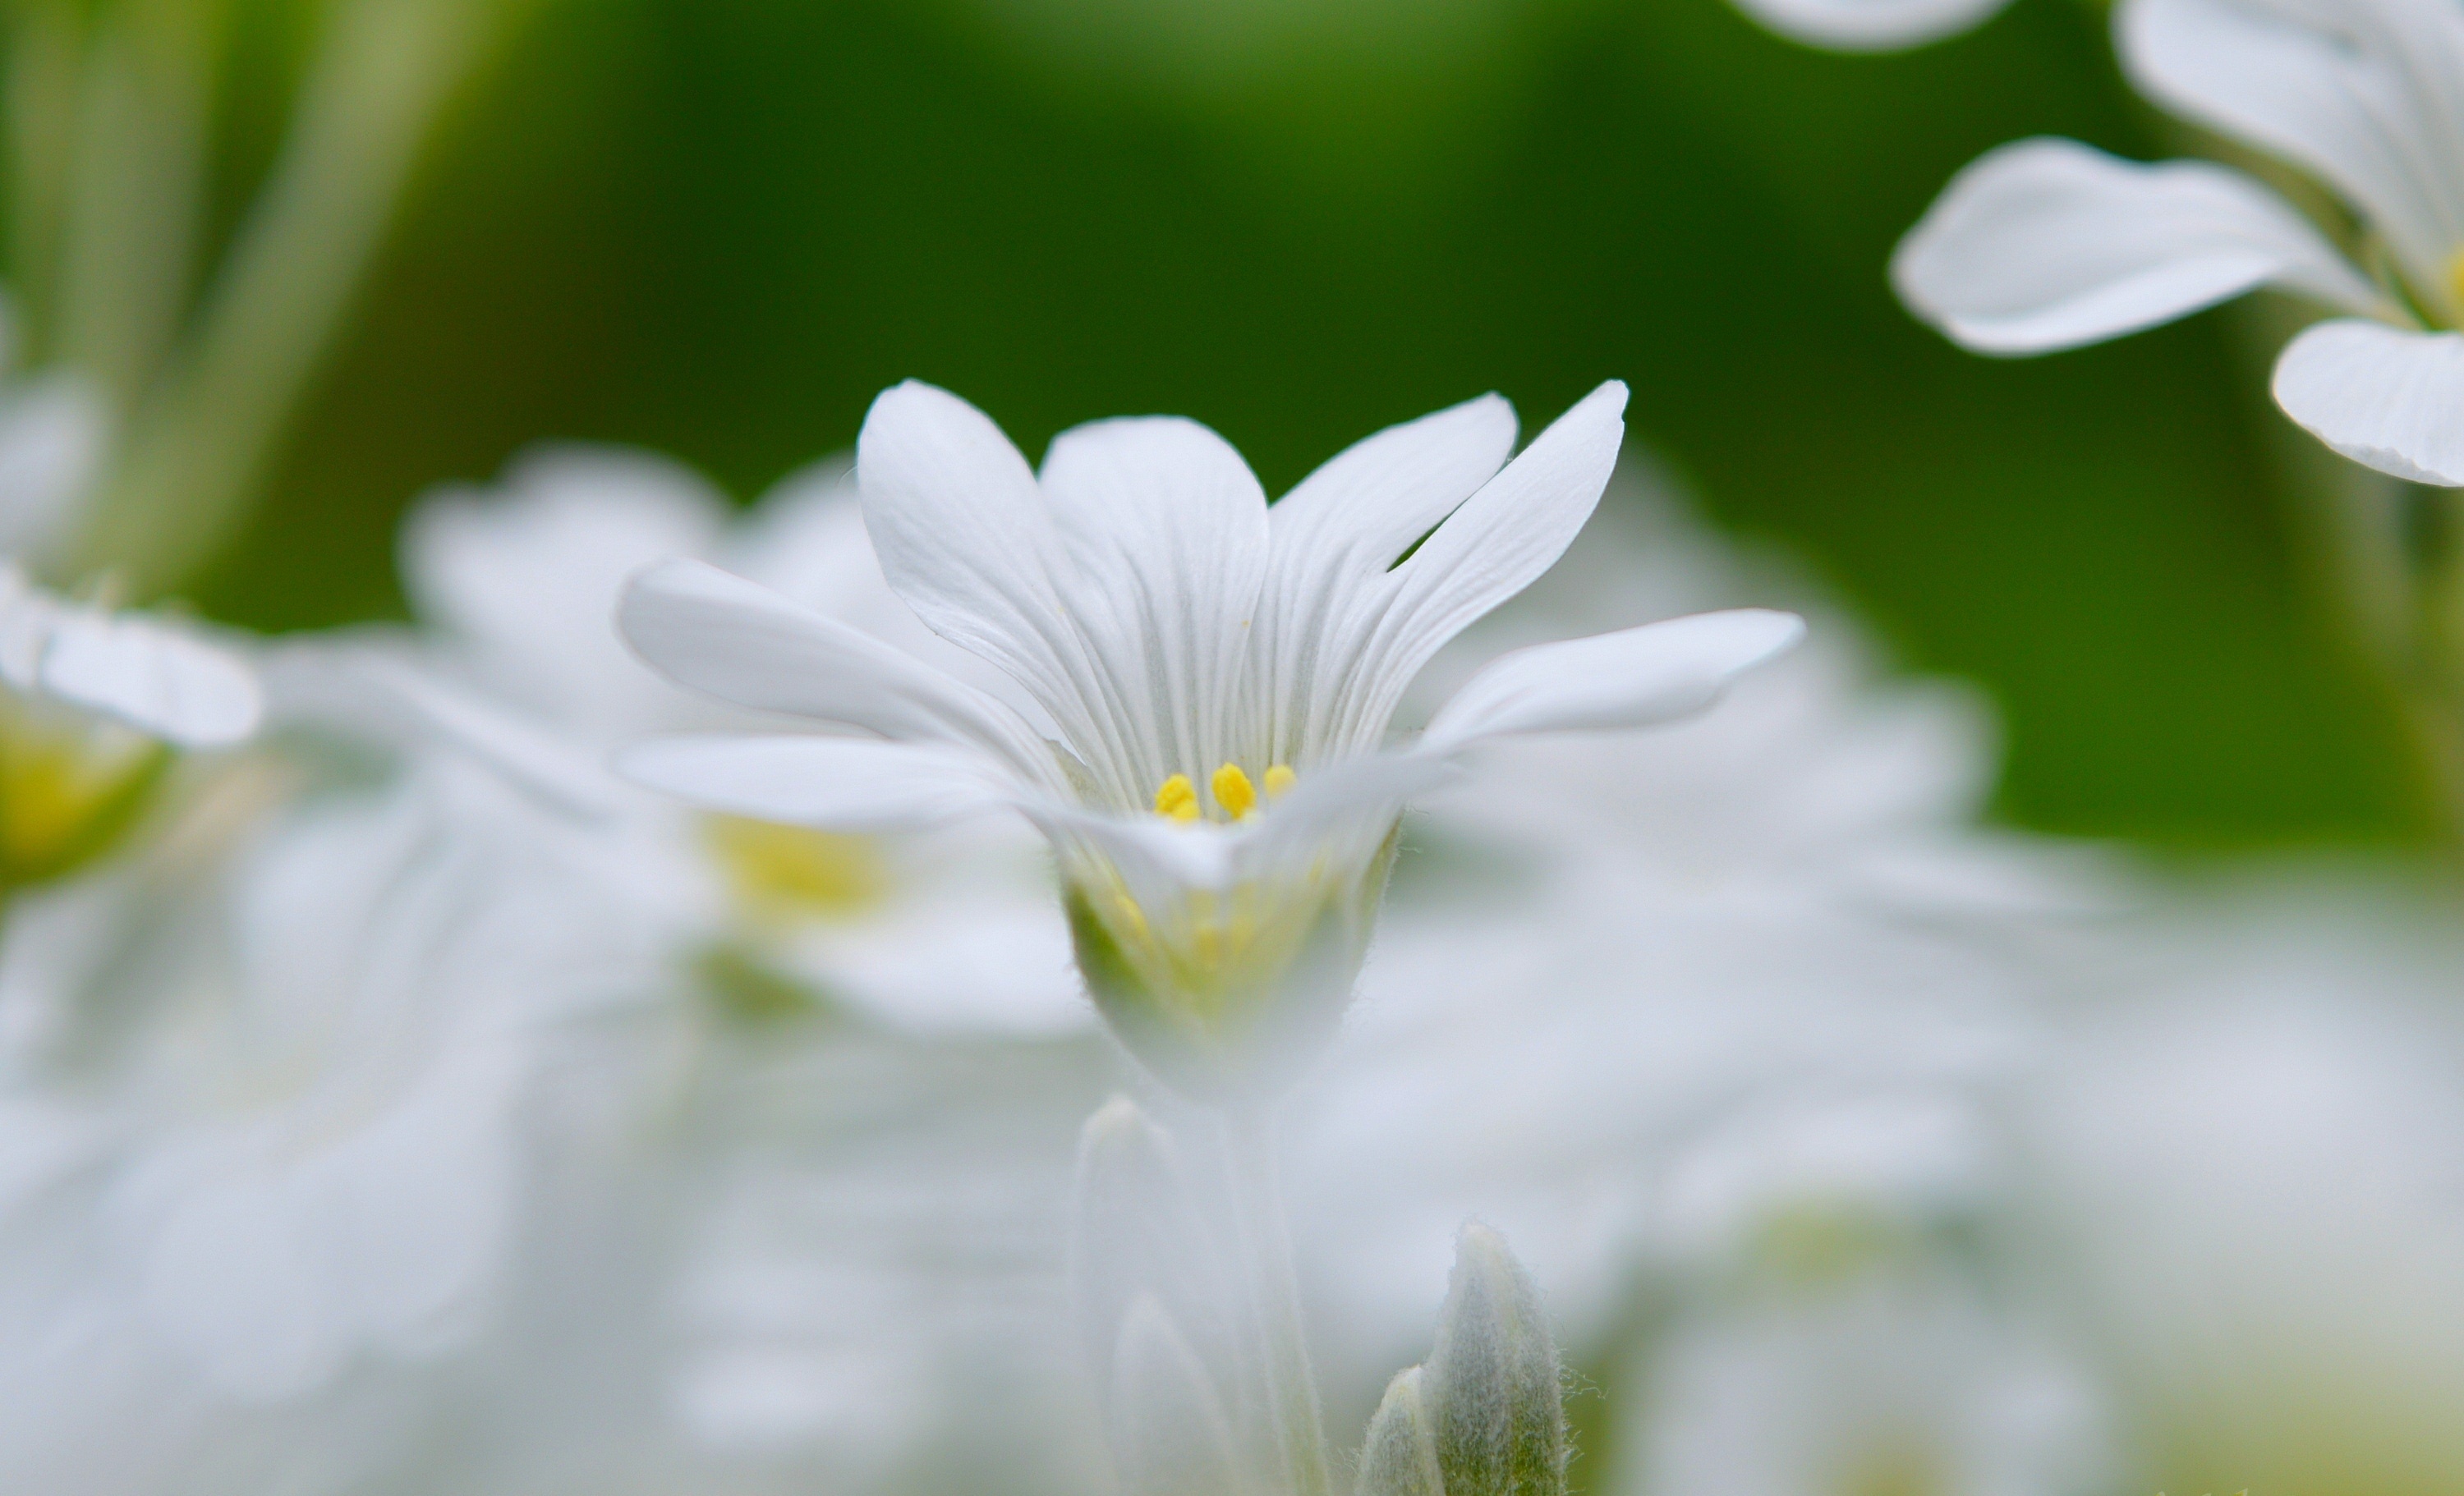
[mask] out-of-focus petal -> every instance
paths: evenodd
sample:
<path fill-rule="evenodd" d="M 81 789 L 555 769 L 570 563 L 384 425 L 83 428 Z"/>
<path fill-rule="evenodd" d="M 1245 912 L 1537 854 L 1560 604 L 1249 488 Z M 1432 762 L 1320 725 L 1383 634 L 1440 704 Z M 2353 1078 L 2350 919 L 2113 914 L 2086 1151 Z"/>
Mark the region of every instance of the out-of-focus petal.
<path fill-rule="evenodd" d="M 2424 294 L 2447 299 L 2446 263 L 2464 240 L 2464 11 L 2442 0 L 2127 0 L 2116 15 L 2117 37 L 2125 68 L 2143 92 L 2195 121 L 2263 148 L 2315 173 L 2340 191 L 2384 233 Z"/>
<path fill-rule="evenodd" d="M 950 747 L 805 736 L 752 737 L 672 737 L 637 744 L 617 756 L 618 771 L 637 782 L 719 811 L 787 824 L 856 832 L 918 829 L 1013 805 L 1014 798 L 992 762 L 979 754 Z"/>
<path fill-rule="evenodd" d="M 236 656 L 152 619 L 63 605 L 55 610 L 38 668 L 38 688 L 53 695 L 121 720 L 152 736 L 189 748 L 229 746 L 253 734 L 263 708 L 254 673 Z"/>
<path fill-rule="evenodd" d="M 2031 354 L 2093 342 L 2164 322 L 2270 283 L 2306 293 L 2343 310 L 2369 312 L 2384 298 L 2301 215 L 2259 183 L 2225 167 L 2189 161 L 2151 165 L 2123 161 L 2072 142 L 2039 138 L 1999 147 L 1962 171 L 1901 245 L 1891 265 L 1895 285 L 1909 307 L 1963 345 L 1988 354 Z"/>
<path fill-rule="evenodd" d="M 1740 10 L 1771 30 L 1809 45 L 1845 52 L 1889 51 L 1922 45 L 1971 28 L 2001 10 L 2007 0 L 1736 0 Z"/>
<path fill-rule="evenodd" d="M 1421 742 L 1422 752 L 1445 754 L 1483 738 L 1518 734 L 1640 728 L 1679 719 L 1711 707 L 1737 675 L 1793 646 L 1804 634 L 1804 622 L 1794 614 L 1762 609 L 1739 609 L 1684 617 L 1607 634 L 1526 648 L 1502 656 L 1473 677 L 1433 718 Z"/>
<path fill-rule="evenodd" d="M 649 453 L 611 448 L 551 445 L 525 452 L 494 488 L 448 488 L 424 497 L 403 525 L 400 550 L 404 584 L 422 621 L 459 637 L 485 676 L 533 708 L 570 722 L 633 725 L 670 696 L 623 648 L 610 620 L 626 580 L 647 565 L 676 556 L 704 554 L 715 543 L 727 510 L 725 498 L 688 469 Z"/>
<path fill-rule="evenodd" d="M 2342 454 L 2378 470 L 2414 482 L 2464 488 L 2464 334 L 2416 332 L 2361 319 L 2337 319 L 2309 328 L 2285 349 L 2277 365 L 2273 389 L 2278 404 L 2293 419 Z"/>

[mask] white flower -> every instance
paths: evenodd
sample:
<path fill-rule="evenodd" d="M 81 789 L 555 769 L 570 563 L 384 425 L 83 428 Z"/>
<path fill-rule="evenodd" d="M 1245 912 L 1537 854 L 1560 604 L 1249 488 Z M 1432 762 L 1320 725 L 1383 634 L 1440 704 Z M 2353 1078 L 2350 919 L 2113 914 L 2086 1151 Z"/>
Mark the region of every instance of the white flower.
<path fill-rule="evenodd" d="M 2312 870 L 2187 899 L 2122 931 L 2098 1000 L 2067 1014 L 2062 1045 L 2018 1112 L 2046 1182 L 2046 1245 L 2082 1280 L 2082 1320 L 2111 1355 L 2119 1387 L 2161 1459 L 2145 1488 L 2290 1490 L 2441 1491 L 2464 1488 L 2464 1031 L 2453 1005 L 2464 955 L 2449 890 L 2407 891 L 2387 882 Z"/>
<path fill-rule="evenodd" d="M 559 856 L 565 848 L 521 799 L 447 760 L 371 799 L 308 804 L 279 817 L 228 864 L 168 847 L 12 920 L 0 998 L 0 1105 L 48 1129 L 9 1128 L 0 1155 L 0 1315 L 11 1322 L 0 1370 L 11 1413 L 41 1423 L 49 1387 L 99 1355 L 131 1357 L 231 1410 L 314 1397 L 356 1375 L 435 1362 L 473 1343 L 498 1316 L 535 1178 L 523 1111 L 558 1023 L 640 997 L 660 971 Z M 93 1451 L 22 1436 L 14 1425 L 2 1437 L 14 1449 L 54 1451 L 71 1471 Z"/>
<path fill-rule="evenodd" d="M 1247 1088 L 1315 1046 L 1348 1001 L 1403 800 L 1440 781 L 1462 750 L 1497 736 L 1664 722 L 1709 705 L 1731 675 L 1793 642 L 1798 621 L 1766 611 L 1720 614 L 1519 651 L 1474 677 L 1407 751 L 1381 746 L 1405 687 L 1441 645 L 1549 567 L 1591 513 L 1621 440 L 1622 385 L 1604 385 L 1507 464 L 1515 425 L 1505 402 L 1487 397 L 1371 437 L 1320 469 L 1273 508 L 1236 451 L 1203 426 L 1171 417 L 1097 422 L 1056 437 L 1039 478 L 988 418 L 947 392 L 910 382 L 878 398 L 860 436 L 858 471 L 867 521 L 891 583 L 928 626 L 1007 673 L 1022 699 L 1007 702 L 705 564 L 671 561 L 635 582 L 619 615 L 627 637 L 652 665 L 721 699 L 876 736 L 698 737 L 645 744 L 624 760 L 634 777 L 726 810 L 830 828 L 926 825 L 996 810 L 1023 812 L 1055 842 L 1084 974 L 1116 1033 L 1174 1084 L 1209 1096 Z"/>
<path fill-rule="evenodd" d="M 2008 0 L 1735 0 L 1740 10 L 1774 32 L 1807 44 L 1845 52 L 1880 52 L 1922 45 L 1971 28 L 2000 11 Z"/>
<path fill-rule="evenodd" d="M 2138 88 L 2172 111 L 2319 180 L 2359 222 L 2343 249 L 2277 193 L 2243 173 L 2205 163 L 2131 164 L 2063 140 L 2031 140 L 1999 148 L 1964 170 L 1899 249 L 1893 275 L 1907 304 L 1967 347 L 1992 354 L 2029 354 L 2094 342 L 2172 319 L 2267 284 L 2289 290 L 2342 314 L 2298 336 L 2277 360 L 2273 389 L 2284 411 L 2340 453 L 2402 478 L 2446 486 L 2464 485 L 2464 11 L 2441 0 L 2125 0 L 2115 19 L 2123 61 Z"/>
<path fill-rule="evenodd" d="M 1984 1143 L 1992 1087 L 2030 1051 L 2032 953 L 2074 912 L 2101 907 L 2101 886 L 2051 852 L 1975 826 L 1994 768 L 1991 728 L 1965 692 L 1878 678 L 1851 619 L 1823 613 L 1811 644 L 1738 685 L 1719 713 L 1649 736 L 1495 744 L 1496 772 L 1429 798 L 1414 824 L 1354 1017 L 1320 1072 L 1292 1096 L 1287 1120 L 1303 1261 L 1343 1312 L 1324 1352 L 1380 1380 L 1426 1330 L 1424 1285 L 1442 1278 L 1449 1225 L 1474 1215 L 1507 1231 L 1542 1281 L 1568 1345 L 1592 1355 L 1624 1320 L 1638 1263 L 1733 1253 L 1765 1197 L 1859 1196 L 1928 1220 L 1994 1186 L 2000 1160 Z M 1749 573 L 1710 539 L 1668 515 L 1665 495 L 1617 489 L 1559 568 L 1431 669 L 1441 679 L 1498 645 L 1740 601 L 1800 600 L 1802 587 Z"/>
<path fill-rule="evenodd" d="M 1656 1496 L 2081 1496 L 2113 1489 L 2115 1471 L 2101 1397 L 2073 1362 L 1953 1285 L 1879 1282 L 1821 1302 L 1789 1301 L 1699 1317 L 1683 1326 L 1640 1366 L 1624 1442 L 1638 1454 L 1620 1489 Z"/>
<path fill-rule="evenodd" d="M 628 828 L 627 874 L 688 956 L 716 942 L 745 949 L 830 1001 L 909 1031 L 1047 1032 L 1076 1029 L 1089 1021 L 1033 835 L 1023 827 L 970 826 L 925 836 L 838 836 L 687 810 L 605 777 L 598 765 L 620 745 L 653 730 L 759 725 L 676 690 L 627 651 L 612 624 L 618 597 L 629 575 L 678 553 L 709 558 L 794 598 L 847 627 L 960 671 L 990 671 L 927 631 L 884 583 L 844 467 L 825 463 L 789 478 L 743 518 L 693 473 L 644 452 L 554 446 L 524 455 L 493 489 L 451 488 L 424 499 L 405 524 L 401 565 L 425 629 L 422 677 L 396 681 L 429 717 L 505 768 Z"/>

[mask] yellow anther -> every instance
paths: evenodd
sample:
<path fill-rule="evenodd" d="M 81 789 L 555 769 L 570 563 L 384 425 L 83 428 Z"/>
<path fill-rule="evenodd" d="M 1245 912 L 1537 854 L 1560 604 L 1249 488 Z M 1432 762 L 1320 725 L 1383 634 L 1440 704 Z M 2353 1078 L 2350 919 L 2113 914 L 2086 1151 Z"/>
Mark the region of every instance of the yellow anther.
<path fill-rule="evenodd" d="M 1236 764 L 1226 761 L 1211 777 L 1211 787 L 1217 803 L 1235 820 L 1244 818 L 1256 803 L 1257 793 L 1245 773 Z"/>
<path fill-rule="evenodd" d="M 1174 774 L 1165 781 L 1156 793 L 1155 801 L 1155 813 L 1181 822 L 1195 821 L 1200 813 L 1198 793 L 1186 775 Z"/>
<path fill-rule="evenodd" d="M 1270 801 L 1279 799 L 1292 788 L 1297 779 L 1295 772 L 1287 765 L 1279 763 L 1271 766 L 1265 771 L 1264 778 L 1264 787 L 1265 795 Z"/>

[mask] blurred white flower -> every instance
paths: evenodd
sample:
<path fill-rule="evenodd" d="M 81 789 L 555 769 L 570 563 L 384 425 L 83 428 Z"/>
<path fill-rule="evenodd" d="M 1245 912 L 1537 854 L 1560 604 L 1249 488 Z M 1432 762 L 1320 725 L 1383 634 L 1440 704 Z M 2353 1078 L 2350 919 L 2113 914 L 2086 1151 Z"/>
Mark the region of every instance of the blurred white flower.
<path fill-rule="evenodd" d="M 1799 626 L 1788 615 L 1741 611 L 1519 651 L 1472 679 L 1408 751 L 1381 748 L 1404 688 L 1444 642 L 1547 569 L 1590 514 L 1621 439 L 1622 385 L 1603 385 L 1507 464 L 1515 423 L 1493 396 L 1380 433 L 1334 459 L 1271 509 L 1240 455 L 1205 427 L 1172 417 L 1101 422 L 1058 436 L 1038 477 L 992 422 L 953 395 L 910 382 L 877 399 L 859 442 L 866 517 L 891 583 L 929 626 L 1011 675 L 1013 692 L 984 691 L 704 564 L 671 562 L 634 583 L 621 613 L 627 635 L 653 665 L 722 699 L 877 736 L 691 737 L 646 744 L 625 759 L 634 777 L 726 810 L 839 830 L 939 825 L 989 811 L 1019 811 L 1051 837 L 1060 857 L 1083 974 L 1117 1035 L 1159 1075 L 1199 1096 L 1246 1092 L 1309 1054 L 1348 1003 L 1404 799 L 1438 782 L 1464 749 L 1494 737 L 1668 721 L 1708 706 L 1730 676 L 1793 642 Z"/>
<path fill-rule="evenodd" d="M 1712 1312 L 1682 1324 L 1637 1367 L 1624 1436 L 1641 1455 L 1620 1488 L 1637 1496 L 2085 1496 L 2113 1489 L 2115 1471 L 2101 1395 L 2073 1361 L 2047 1349 L 1953 1284 L 1886 1277 L 1836 1294 L 1797 1297 Z"/>
<path fill-rule="evenodd" d="M 2319 180 L 2361 226 L 2343 249 L 2293 205 L 2246 174 L 2204 162 L 2141 165 L 2060 140 L 2025 140 L 1991 153 L 1962 172 L 1899 249 L 1893 276 L 1908 305 L 1967 347 L 1992 354 L 2031 354 L 2102 341 L 2171 319 L 2269 284 L 2347 315 L 2314 325 L 2288 344 L 2277 363 L 2273 390 L 2285 412 L 2340 453 L 2403 479 L 2464 486 L 2464 428 L 2452 418 L 2464 391 L 2464 12 L 2439 0 L 2124 0 L 2115 15 L 2116 37 L 2132 82 L 2162 106 Z"/>
<path fill-rule="evenodd" d="M 594 803 L 635 828 L 621 869 L 673 925 L 679 943 L 736 942 L 832 1001 L 909 1031 L 1064 1033 L 1089 1022 L 1035 838 L 1021 828 L 980 825 L 919 836 L 835 834 L 687 811 L 603 778 L 597 767 L 618 745 L 662 728 L 749 725 L 682 693 L 640 665 L 614 631 L 613 611 L 627 578 L 647 565 L 680 555 L 705 556 L 814 608 L 842 627 L 963 670 L 965 657 L 926 630 L 883 583 L 851 485 L 828 465 L 790 479 L 741 521 L 720 496 L 686 470 L 650 455 L 614 450 L 549 447 L 517 462 L 497 489 L 451 489 L 426 499 L 405 526 L 403 564 L 407 585 L 448 667 L 421 699 L 464 737 L 481 739 L 500 764 L 539 763 L 539 778 L 591 781 Z M 538 750 L 540 741 L 561 754 L 551 764 Z"/>
<path fill-rule="evenodd" d="M 2002 1188 L 1990 1098 L 2036 1043 L 2032 957 L 2063 924 L 2110 898 L 2091 869 L 1973 825 L 1991 771 L 1991 737 L 1969 698 L 1943 687 L 1877 683 L 1846 619 L 1824 617 L 1814 644 L 1738 686 L 1722 712 L 1645 739 L 1499 744 L 1521 762 L 1480 793 L 1435 796 L 1407 840 L 1386 929 L 1368 967 L 1354 1022 L 1293 1117 L 1297 1208 L 1317 1289 L 1353 1343 L 1340 1353 L 1362 1370 L 1390 1366 L 1429 1308 L 1414 1287 L 1442 1274 L 1447 1223 L 1475 1215 L 1507 1231 L 1549 1292 L 1573 1353 L 1597 1355 L 1629 1314 L 1637 1274 L 1655 1265 L 1722 1263 L 1748 1249 L 1773 1212 L 1846 1209 L 1926 1221 L 1971 1210 Z M 1559 570 L 1489 627 L 1504 642 L 1804 589 L 1753 577 L 1669 516 L 1664 495 L 1626 487 Z"/>
<path fill-rule="evenodd" d="M 2151 1488 L 2410 1493 L 2464 1489 L 2464 1023 L 2455 1005 L 2464 947 L 2444 891 L 2428 899 L 2387 881 L 2314 870 L 2188 898 L 2128 932 L 2063 1026 L 2063 1044 L 2022 1113 L 2044 1172 L 2046 1247 L 2078 1268 L 2097 1342 L 2112 1353 L 2121 1387 L 2155 1462 Z"/>
<path fill-rule="evenodd" d="M 0 979 L 0 1104 L 11 1117 L 0 1164 L 0 1404 L 11 1468 L 46 1491 L 187 1488 L 177 1472 L 233 1460 L 235 1482 L 253 1467 L 243 1454 L 276 1404 L 354 1407 L 397 1427 L 415 1396 L 354 1401 L 359 1383 L 443 1362 L 484 1336 L 503 1313 L 537 1184 L 525 1112 L 556 1025 L 652 991 L 663 971 L 562 858 L 571 847 L 525 799 L 451 759 L 441 759 L 376 794 L 310 801 L 273 818 L 236 816 L 237 849 L 215 858 L 174 836 L 133 865 L 65 890 L 12 920 Z M 356 1452 L 319 1443 L 299 1463 L 382 1457 L 385 1442 L 363 1441 Z"/>
<path fill-rule="evenodd" d="M 1923 45 L 1972 28 L 2002 10 L 2008 0 L 1734 0 L 1740 10 L 1775 33 L 1813 46 L 1846 52 L 1880 52 Z"/>

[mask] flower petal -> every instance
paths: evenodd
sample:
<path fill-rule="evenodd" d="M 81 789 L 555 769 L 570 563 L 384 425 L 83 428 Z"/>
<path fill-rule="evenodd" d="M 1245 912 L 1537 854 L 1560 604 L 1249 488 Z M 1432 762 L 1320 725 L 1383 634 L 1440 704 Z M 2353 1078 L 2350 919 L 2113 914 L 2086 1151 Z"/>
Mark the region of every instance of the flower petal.
<path fill-rule="evenodd" d="M 423 622 L 443 627 L 476 648 L 479 667 L 507 691 L 571 721 L 605 721 L 611 703 L 670 698 L 627 652 L 609 622 L 622 587 L 642 567 L 673 556 L 704 554 L 717 541 L 727 511 L 724 498 L 690 471 L 649 453 L 560 445 L 523 453 L 494 490 L 454 486 L 424 497 L 403 525 L 401 544 L 403 582 Z"/>
<path fill-rule="evenodd" d="M 634 798 L 598 759 L 407 658 L 364 640 L 311 640 L 278 646 L 262 656 L 261 671 L 272 712 L 278 720 L 312 723 L 351 735 L 395 740 L 424 735 L 443 739 L 559 809 L 587 819 L 611 819 Z"/>
<path fill-rule="evenodd" d="M 1433 718 L 1419 744 L 1420 753 L 1448 755 L 1481 739 L 1515 734 L 1629 729 L 1656 725 L 1692 715 L 1712 706 L 1735 676 L 1791 648 L 1804 636 L 1805 623 L 1794 614 L 1762 609 L 1738 609 L 1685 617 L 1600 635 L 1531 647 L 1502 655 L 1473 676 Z"/>
<path fill-rule="evenodd" d="M 253 672 L 237 656 L 153 619 L 63 605 L 53 607 L 36 671 L 36 688 L 58 698 L 117 718 L 147 734 L 189 749 L 227 746 L 243 741 L 254 733 L 262 712 L 261 693 Z"/>
<path fill-rule="evenodd" d="M 2127 0 L 2115 18 L 2123 59 L 2135 83 L 2160 102 L 2200 123 L 2281 156 L 2323 178 L 2385 234 L 2422 294 L 2453 304 L 2447 283 L 2447 260 L 2464 241 L 2464 11 L 2443 0 Z"/>
<path fill-rule="evenodd" d="M 805 736 L 659 737 L 627 749 L 615 759 L 618 772 L 636 782 L 726 813 L 824 829 L 859 832 L 918 829 L 1012 806 L 1016 797 L 997 767 L 979 754 L 945 746 Z"/>
<path fill-rule="evenodd" d="M 984 694 L 870 637 L 705 562 L 680 558 L 652 567 L 627 584 L 618 607 L 618 628 L 643 659 L 682 685 L 751 710 L 789 714 L 869 731 L 896 740 L 955 742 L 996 753 L 1031 779 L 1050 778 L 1053 755 L 1015 713 Z"/>
<path fill-rule="evenodd" d="M 1101 696 L 1091 664 L 1054 581 L 1069 564 L 1033 474 L 1017 450 L 988 418 L 957 396 L 912 380 L 876 397 L 858 438 L 858 476 L 867 526 L 890 585 L 939 635 L 1009 672 L 1049 711 L 1074 745 L 1095 740 L 1100 720 L 1085 704 Z"/>
<path fill-rule="evenodd" d="M 1074 428 L 1054 439 L 1040 474 L 1041 487 L 1074 574 L 1061 600 L 1078 623 L 1105 694 L 1088 705 L 1089 719 L 1113 729 L 1109 763 L 1089 765 L 1114 780 L 1108 787 L 1123 806 L 1139 806 L 1174 772 L 1199 778 L 1235 751 L 1226 737 L 1238 709 L 1234 697 L 1267 562 L 1267 511 L 1265 494 L 1239 453 L 1218 434 L 1192 420 L 1155 417 L 1108 420 Z"/>
<path fill-rule="evenodd" d="M 1270 869 L 1371 855 L 1407 802 L 1455 778 L 1456 769 L 1440 758 L 1413 753 L 1377 753 L 1341 762 L 1305 777 L 1249 828 L 1235 849 L 1235 862 L 1243 876 L 1259 876 Z"/>
<path fill-rule="evenodd" d="M 2149 165 L 2121 160 L 2069 141 L 2036 139 L 1999 147 L 1962 170 L 1900 247 L 1891 265 L 1895 285 L 1911 309 L 1968 348 L 1993 354 L 2030 354 L 2092 342 L 2159 324 L 2271 282 L 2300 290 L 2345 310 L 2371 311 L 2384 299 L 2300 214 L 2257 182 L 2221 166 L 2189 161 Z"/>
<path fill-rule="evenodd" d="M 1810 45 L 1849 52 L 1884 51 L 1916 46 L 1966 31 L 2000 10 L 2007 0 L 1735 0 L 1741 10 L 1771 31 Z"/>
<path fill-rule="evenodd" d="M 1359 640 L 1344 638 L 1345 625 L 1365 631 L 1361 596 L 1386 588 L 1396 561 L 1499 472 L 1512 451 L 1517 427 L 1511 405 L 1493 393 L 1376 433 L 1326 462 L 1269 510 L 1272 552 L 1254 646 L 1255 689 L 1265 693 L 1267 742 L 1237 745 L 1226 757 L 1261 762 L 1290 761 L 1325 729 L 1311 715 L 1332 707 L 1334 693 L 1320 686 L 1325 671 L 1353 658 Z"/>
<path fill-rule="evenodd" d="M 2274 394 L 2287 414 L 2333 449 L 2358 462 L 2413 482 L 2464 488 L 2464 334 L 2416 332 L 2358 319 L 2339 319 L 2311 326 L 2283 351 L 2274 374 Z"/>
<path fill-rule="evenodd" d="M 1520 591 L 1554 563 L 1590 517 L 1613 470 L 1623 434 L 1624 384 L 1610 380 L 1553 423 L 1507 467 L 1439 524 L 1409 557 L 1392 568 L 1386 585 L 1363 600 L 1362 610 L 1348 626 L 1358 642 L 1350 658 L 1327 662 L 1328 679 L 1341 685 L 1330 733 L 1337 743 L 1366 747 L 1380 737 L 1405 687 L 1434 653 L 1462 629 Z"/>

